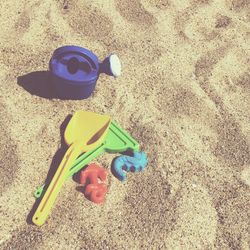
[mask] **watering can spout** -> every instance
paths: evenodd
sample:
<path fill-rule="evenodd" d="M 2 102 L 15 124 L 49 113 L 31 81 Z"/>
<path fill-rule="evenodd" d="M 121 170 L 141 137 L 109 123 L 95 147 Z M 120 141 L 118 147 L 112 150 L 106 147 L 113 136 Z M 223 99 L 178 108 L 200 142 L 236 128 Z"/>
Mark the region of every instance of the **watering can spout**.
<path fill-rule="evenodd" d="M 119 57 L 115 54 L 110 54 L 109 56 L 105 58 L 105 60 L 101 63 L 99 65 L 99 73 L 104 73 L 111 76 L 117 77 L 121 75 L 121 63 Z"/>

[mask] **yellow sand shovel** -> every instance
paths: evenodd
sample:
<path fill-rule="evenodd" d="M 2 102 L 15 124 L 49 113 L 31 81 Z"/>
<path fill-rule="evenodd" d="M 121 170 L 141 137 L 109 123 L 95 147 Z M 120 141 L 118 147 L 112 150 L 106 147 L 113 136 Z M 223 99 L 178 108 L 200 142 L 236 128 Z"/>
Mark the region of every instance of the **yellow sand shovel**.
<path fill-rule="evenodd" d="M 33 223 L 40 226 L 44 224 L 49 213 L 64 182 L 68 175 L 68 172 L 79 155 L 95 148 L 101 144 L 105 138 L 111 121 L 110 117 L 106 115 L 100 115 L 95 113 L 84 111 L 77 111 L 73 116 L 70 121 L 65 131 L 64 137 L 66 142 L 69 147 L 64 157 L 48 187 L 37 209 L 32 218 Z"/>

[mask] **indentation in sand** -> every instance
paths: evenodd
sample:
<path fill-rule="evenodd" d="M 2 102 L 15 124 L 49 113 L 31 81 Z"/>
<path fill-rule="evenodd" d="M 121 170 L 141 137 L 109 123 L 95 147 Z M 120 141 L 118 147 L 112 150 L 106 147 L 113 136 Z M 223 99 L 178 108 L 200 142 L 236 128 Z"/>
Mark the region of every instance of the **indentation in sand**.
<path fill-rule="evenodd" d="M 216 245 L 224 248 L 226 247 L 232 249 L 242 249 L 241 246 L 245 241 L 249 241 L 250 233 L 249 234 L 250 214 L 249 209 L 244 209 L 250 206 L 250 197 L 249 193 L 245 187 L 241 189 L 235 190 L 234 196 L 229 199 L 225 201 L 219 206 L 217 206 L 219 221 L 218 233 L 217 238 Z"/>
<path fill-rule="evenodd" d="M 176 29 L 177 33 L 185 42 L 197 40 L 199 41 L 204 40 L 209 41 L 217 37 L 219 33 L 215 30 L 211 30 L 211 27 L 213 27 L 214 19 L 214 12 L 209 12 L 211 11 L 210 7 L 213 1 L 209 0 L 193 0 L 189 6 L 178 12 L 174 19 L 174 25 Z M 204 37 L 206 39 L 201 39 Z"/>
<path fill-rule="evenodd" d="M 228 0 L 230 8 L 237 12 L 238 12 L 245 9 L 245 10 L 249 10 L 250 2 L 249 0 L 234 0 L 230 1 Z"/>
<path fill-rule="evenodd" d="M 25 11 L 21 13 L 20 13 L 17 21 L 15 25 L 17 33 L 18 32 L 23 33 L 27 31 L 29 29 L 30 25 L 30 20 L 29 13 Z"/>
<path fill-rule="evenodd" d="M 150 5 L 162 10 L 166 10 L 171 4 L 170 0 L 150 0 L 146 2 L 150 3 Z"/>
<path fill-rule="evenodd" d="M 215 28 L 225 28 L 229 25 L 231 24 L 232 20 L 232 19 L 227 16 L 223 15 L 218 15 L 216 22 Z"/>
<path fill-rule="evenodd" d="M 192 4 L 197 5 L 205 5 L 209 4 L 213 2 L 213 0 L 192 0 Z"/>
<path fill-rule="evenodd" d="M 250 94 L 250 70 L 243 73 L 243 74 L 236 79 L 235 83 L 239 86 L 245 91 L 249 94 Z"/>
<path fill-rule="evenodd" d="M 6 107 L 0 101 L 0 112 L 1 116 L 0 125 L 1 128 L 0 133 L 0 139 L 1 137 L 0 144 L 0 196 L 2 196 L 7 188 L 14 183 L 16 175 L 17 172 L 19 167 L 18 164 L 18 158 L 16 150 L 16 144 L 14 140 L 10 135 L 9 131 L 8 130 L 8 122 L 9 117 L 6 111 Z"/>
<path fill-rule="evenodd" d="M 38 245 L 43 242 L 43 233 L 41 229 L 37 227 L 38 228 L 32 228 L 27 225 L 23 227 L 12 232 L 12 236 L 10 240 L 8 240 L 2 245 L 3 249 L 28 249 L 32 248 L 33 249 L 38 249 Z"/>
<path fill-rule="evenodd" d="M 211 51 L 209 51 L 204 55 L 199 58 L 195 64 L 195 69 L 194 73 L 199 83 L 201 88 L 211 101 L 214 103 L 215 107 L 219 108 L 219 109 L 223 108 L 223 102 L 221 98 L 211 86 L 210 81 L 210 77 L 212 76 L 212 72 L 217 63 L 224 58 L 227 53 L 228 49 L 227 47 L 222 47 Z"/>
<path fill-rule="evenodd" d="M 119 12 L 124 18 L 130 22 L 143 26 L 148 27 L 148 25 L 153 25 L 155 22 L 156 24 L 156 18 L 145 9 L 140 0 L 122 1 L 118 1 L 116 0 L 116 7 Z"/>
<path fill-rule="evenodd" d="M 218 143 L 216 148 L 214 152 L 216 156 L 224 157 L 224 160 L 229 161 L 234 165 L 242 166 L 249 161 L 249 149 L 248 144 L 245 140 L 239 128 L 239 126 L 234 120 L 232 116 L 225 108 L 223 102 L 218 94 L 214 90 L 210 85 L 209 81 L 209 77 L 211 76 L 213 69 L 218 62 L 224 57 L 225 53 L 225 49 L 218 49 L 208 53 L 203 57 L 198 60 L 195 66 L 195 74 L 198 79 L 200 83 L 202 88 L 220 110 L 221 117 L 220 121 L 217 125 L 218 139 Z"/>
<path fill-rule="evenodd" d="M 101 9 L 97 8 L 89 2 L 80 2 L 76 0 L 65 3 L 65 1 L 60 1 L 59 5 L 58 5 L 65 19 L 69 24 L 74 31 L 82 35 L 87 36 L 93 39 L 99 39 L 103 37 L 108 36 L 112 33 L 113 27 L 113 23 L 109 17 Z M 67 8 L 64 7 L 67 6 Z"/>
<path fill-rule="evenodd" d="M 215 50 L 206 52 L 206 54 L 201 56 L 198 60 L 195 65 L 195 74 L 197 78 L 202 77 L 206 78 L 212 75 L 211 74 L 211 73 L 216 64 L 221 60 L 222 60 L 226 53 L 226 48 L 222 47 Z"/>
<path fill-rule="evenodd" d="M 180 115 L 184 115 L 193 117 L 197 117 L 202 116 L 206 113 L 210 113 L 209 112 L 205 107 L 204 109 L 204 104 L 203 100 L 196 95 L 193 91 L 187 88 L 182 87 L 176 88 L 163 87 L 163 91 L 159 93 L 158 100 L 158 104 L 157 106 L 159 110 L 163 109 L 170 114 L 175 117 Z"/>
<path fill-rule="evenodd" d="M 218 138 L 218 142 L 216 147 L 214 153 L 217 157 L 221 157 L 226 161 L 233 166 L 237 167 L 238 169 L 242 169 L 242 166 L 250 163 L 250 157 L 249 146 L 237 123 L 231 117 L 226 114 L 225 114 L 222 119 L 217 126 Z"/>

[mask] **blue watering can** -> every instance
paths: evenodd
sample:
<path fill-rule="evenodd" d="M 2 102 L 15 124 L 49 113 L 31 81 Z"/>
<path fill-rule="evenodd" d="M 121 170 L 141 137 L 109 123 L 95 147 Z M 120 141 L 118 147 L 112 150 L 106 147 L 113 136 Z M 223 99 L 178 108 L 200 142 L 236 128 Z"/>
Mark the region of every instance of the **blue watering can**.
<path fill-rule="evenodd" d="M 109 55 L 102 63 L 99 63 L 98 57 L 92 52 L 84 48 L 76 46 L 64 46 L 55 50 L 50 61 L 49 66 L 50 71 L 52 76 L 52 81 L 59 98 L 64 99 L 84 99 L 88 98 L 95 89 L 96 81 L 98 80 L 100 73 L 105 73 L 111 76 L 118 77 L 121 73 L 121 64 L 119 59 L 117 55 L 113 54 Z"/>

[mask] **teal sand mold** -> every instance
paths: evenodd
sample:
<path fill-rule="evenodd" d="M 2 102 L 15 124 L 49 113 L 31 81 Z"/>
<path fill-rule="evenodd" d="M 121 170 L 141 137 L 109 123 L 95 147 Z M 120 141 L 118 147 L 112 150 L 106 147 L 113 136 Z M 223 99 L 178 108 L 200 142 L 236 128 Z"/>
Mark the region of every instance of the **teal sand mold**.
<path fill-rule="evenodd" d="M 106 138 L 104 142 L 98 147 L 91 151 L 85 153 L 78 157 L 74 164 L 70 169 L 69 174 L 68 172 L 67 178 L 72 176 L 79 171 L 84 167 L 91 161 L 100 155 L 105 152 L 112 153 L 121 153 L 129 150 L 134 151 L 139 151 L 139 143 L 134 139 L 124 130 L 115 122 L 113 120 L 110 125 L 108 133 Z M 36 189 L 34 195 L 36 198 L 40 198 L 44 192 L 46 184 L 44 184 Z"/>

